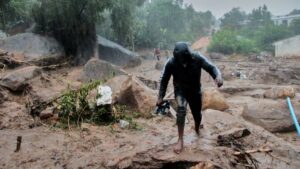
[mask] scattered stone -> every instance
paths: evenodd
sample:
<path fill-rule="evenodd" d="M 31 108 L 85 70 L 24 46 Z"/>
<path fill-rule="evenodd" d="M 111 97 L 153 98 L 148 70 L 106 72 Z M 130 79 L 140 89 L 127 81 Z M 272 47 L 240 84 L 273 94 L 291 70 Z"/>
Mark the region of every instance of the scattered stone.
<path fill-rule="evenodd" d="M 46 109 L 41 112 L 39 116 L 41 120 L 42 118 L 42 120 L 47 119 L 53 117 L 53 110 L 54 112 L 53 107 L 47 107 Z"/>
<path fill-rule="evenodd" d="M 230 145 L 231 142 L 238 139 L 245 137 L 250 135 L 251 133 L 248 129 L 244 128 L 234 128 L 230 130 L 223 133 L 218 136 L 218 140 L 217 141 L 220 146 L 223 146 Z"/>
<path fill-rule="evenodd" d="M 266 98 L 277 99 L 286 99 L 287 97 L 294 98 L 296 93 L 294 88 L 290 86 L 277 86 L 279 87 L 274 87 L 268 90 L 264 93 L 264 97 Z"/>
<path fill-rule="evenodd" d="M 120 128 L 122 128 L 123 129 L 128 127 L 129 126 L 129 122 L 125 120 L 120 120 L 119 122 Z"/>
<path fill-rule="evenodd" d="M 116 65 L 123 67 L 133 67 L 137 66 L 141 64 L 141 60 L 136 53 L 132 52 L 118 44 L 102 37 L 101 36 L 97 36 L 98 41 L 99 57 L 102 60 L 104 60 Z"/>
<path fill-rule="evenodd" d="M 54 38 L 31 33 L 21 33 L 23 34 L 18 34 L 7 38 L 2 41 L 0 41 L 0 48 L 11 53 L 12 53 L 15 58 L 16 59 L 25 62 L 30 62 L 35 63 L 39 65 L 47 65 L 59 63 L 64 58 L 65 54 L 64 49 Z"/>
<path fill-rule="evenodd" d="M 89 60 L 84 67 L 83 72 L 83 80 L 87 82 L 95 80 L 104 80 L 109 79 L 116 75 L 123 75 L 127 73 L 120 68 L 109 63 L 104 61 L 102 61 L 96 58 L 92 58 L 94 59 Z"/>
<path fill-rule="evenodd" d="M 156 94 L 157 95 L 155 91 L 149 88 L 145 85 L 139 80 L 135 77 L 131 77 L 123 83 L 119 96 L 117 98 L 117 102 L 122 105 L 126 105 L 138 112 L 145 117 L 149 117 L 154 109 L 155 107 L 155 103 L 157 98 Z"/>
<path fill-rule="evenodd" d="M 156 61 L 155 68 L 157 70 L 163 70 L 165 63 L 162 61 L 158 61 L 157 63 Z"/>
<path fill-rule="evenodd" d="M 27 81 L 36 77 L 40 75 L 42 71 L 43 70 L 39 67 L 35 66 L 28 66 L 30 67 L 25 67 L 20 69 L 14 70 L 14 71 L 7 74 L 2 78 L 1 77 L 0 85 L 10 89 L 14 91 L 21 91 L 28 85 L 27 82 Z"/>
<path fill-rule="evenodd" d="M 206 88 L 202 93 L 202 104 L 203 110 L 208 109 L 212 109 L 222 111 L 224 111 L 229 108 L 229 105 L 227 103 L 225 98 L 218 90 L 210 88 Z"/>
<path fill-rule="evenodd" d="M 285 100 L 278 100 L 256 99 L 258 100 L 248 103 L 247 104 L 242 115 L 245 119 L 253 123 L 262 127 L 271 132 L 286 132 L 295 131 L 295 129 L 292 118 L 291 118 L 287 104 Z M 299 110 L 300 108 L 300 107 L 299 103 L 294 102 L 293 107 L 294 105 L 294 109 Z M 298 115 L 298 120 L 300 116 L 300 115 Z"/>
<path fill-rule="evenodd" d="M 81 129 L 82 131 L 86 131 L 89 132 L 92 126 L 92 124 L 86 123 L 81 123 Z"/>

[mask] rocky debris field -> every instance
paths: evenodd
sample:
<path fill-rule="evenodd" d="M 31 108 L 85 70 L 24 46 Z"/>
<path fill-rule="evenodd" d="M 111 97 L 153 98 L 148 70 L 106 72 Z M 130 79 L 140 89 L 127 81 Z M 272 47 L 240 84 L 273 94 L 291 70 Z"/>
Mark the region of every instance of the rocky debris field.
<path fill-rule="evenodd" d="M 212 60 L 220 67 L 225 79 L 224 87 L 217 89 L 211 79 L 204 71 L 202 76 L 203 88 L 203 128 L 199 137 L 194 133 L 191 113 L 188 114 L 188 120 L 185 130 L 185 149 L 179 156 L 173 152 L 173 147 L 177 140 L 177 130 L 174 118 L 167 116 L 151 116 L 156 100 L 159 78 L 163 63 L 151 59 L 143 60 L 138 67 L 128 67 L 124 70 L 107 62 L 93 58 L 85 66 L 75 67 L 64 65 L 51 67 L 25 62 L 19 62 L 10 67 L 7 59 L 2 58 L 12 54 L 1 50 L 0 61 L 1 70 L 0 77 L 0 168 L 138 168 L 175 168 L 209 169 L 214 168 L 287 168 L 296 169 L 300 168 L 300 146 L 285 98 L 288 96 L 292 98 L 292 103 L 299 118 L 300 102 L 299 81 L 300 74 L 299 59 L 295 58 L 285 59 L 255 57 L 254 59 L 248 59 L 232 57 L 216 57 Z M 113 93 L 113 100 L 123 105 L 133 114 L 139 115 L 132 119 L 136 125 L 136 128 L 122 128 L 118 122 L 105 125 L 97 125 L 89 123 L 83 123 L 80 128 L 73 127 L 65 129 L 54 125 L 59 119 L 53 109 L 44 105 L 68 90 L 78 89 L 81 85 L 93 79 L 108 81 L 104 84 L 111 86 Z M 22 137 L 19 151 L 17 147 L 17 136 Z M 170 81 L 168 92 L 172 99 L 172 85 Z"/>

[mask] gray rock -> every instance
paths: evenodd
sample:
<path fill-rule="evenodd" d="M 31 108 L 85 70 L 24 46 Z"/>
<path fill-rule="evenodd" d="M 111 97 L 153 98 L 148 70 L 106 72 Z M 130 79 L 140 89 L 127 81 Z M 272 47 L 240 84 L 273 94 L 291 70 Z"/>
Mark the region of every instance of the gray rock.
<path fill-rule="evenodd" d="M 89 60 L 84 67 L 83 72 L 83 80 L 87 82 L 87 81 L 96 80 L 103 80 L 111 78 L 116 75 L 123 75 L 127 73 L 118 67 L 111 64 L 107 62 L 99 60 L 99 59 L 94 58 L 90 60 Z"/>
<path fill-rule="evenodd" d="M 30 67 L 25 67 L 20 69 L 14 70 L 14 71 L 7 74 L 2 78 L 1 77 L 0 85 L 4 87 L 8 88 L 14 91 L 22 91 L 27 84 L 27 81 L 41 74 L 42 71 L 40 67 L 34 66 L 28 66 Z"/>
<path fill-rule="evenodd" d="M 291 86 L 277 86 L 275 87 L 274 87 L 268 90 L 264 93 L 264 97 L 266 98 L 275 99 L 286 99 L 287 97 L 294 98 L 296 94 L 296 90 Z"/>
<path fill-rule="evenodd" d="M 284 132 L 295 131 L 295 128 L 291 117 L 289 111 L 287 104 L 285 100 L 277 100 L 277 101 L 265 99 L 260 99 L 258 100 L 247 104 L 247 105 L 242 115 L 245 119 L 253 123 L 262 127 L 271 132 Z M 298 110 L 299 110 L 300 106 L 299 104 L 294 104 L 294 108 Z M 300 116 L 298 114 L 298 120 Z"/>
<path fill-rule="evenodd" d="M 98 50 L 100 60 L 101 59 L 122 67 L 133 67 L 137 66 L 141 64 L 141 60 L 136 53 L 132 52 L 127 49 L 116 43 L 106 39 L 100 36 L 97 36 L 98 46 Z"/>
<path fill-rule="evenodd" d="M 39 116 L 41 120 L 42 119 L 47 119 L 53 116 L 53 107 L 49 107 L 47 108 L 41 112 Z"/>
<path fill-rule="evenodd" d="M 0 49 L 1 49 L 20 57 L 16 59 L 23 61 L 36 63 L 42 65 L 53 64 L 59 62 L 65 55 L 64 49 L 63 48 L 54 38 L 50 37 L 42 36 L 37 34 L 29 33 L 25 33 L 21 34 L 18 34 L 14 36 L 9 37 L 1 41 L 0 42 Z"/>

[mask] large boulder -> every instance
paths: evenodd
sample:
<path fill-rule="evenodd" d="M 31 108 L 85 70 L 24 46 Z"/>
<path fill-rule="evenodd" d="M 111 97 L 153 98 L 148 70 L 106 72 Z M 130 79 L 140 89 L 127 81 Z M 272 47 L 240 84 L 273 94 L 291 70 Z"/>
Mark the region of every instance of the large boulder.
<path fill-rule="evenodd" d="M 264 93 L 264 97 L 266 98 L 277 99 L 284 99 L 288 97 L 294 98 L 296 93 L 294 88 L 290 86 L 276 86 L 278 87 L 274 87 L 268 90 Z"/>
<path fill-rule="evenodd" d="M 0 83 L 1 86 L 11 89 L 13 91 L 22 91 L 27 84 L 27 81 L 32 79 L 41 74 L 42 70 L 40 67 L 34 66 L 28 66 L 30 67 L 26 67 L 19 69 L 15 70 L 7 74 L 3 77 L 1 78 Z"/>
<path fill-rule="evenodd" d="M 208 109 L 212 109 L 222 111 L 224 111 L 229 108 L 229 107 L 224 96 L 216 89 L 211 88 L 207 88 L 202 91 L 202 106 L 203 110 Z"/>
<path fill-rule="evenodd" d="M 285 100 L 278 100 L 260 99 L 252 102 L 248 102 L 246 106 L 242 115 L 245 119 L 249 121 L 266 129 L 271 132 L 285 132 L 294 131 L 295 129 L 287 104 Z M 293 105 L 296 110 L 299 110 L 300 106 L 299 104 L 295 104 Z M 298 114 L 298 120 L 300 116 Z"/>
<path fill-rule="evenodd" d="M 96 58 L 92 58 L 86 63 L 83 69 L 83 80 L 87 82 L 93 80 L 105 80 L 111 78 L 116 75 L 122 75 L 126 74 L 126 72 L 122 70 L 122 69 L 107 62 L 103 61 L 100 60 Z"/>
<path fill-rule="evenodd" d="M 132 52 L 127 49 L 116 43 L 106 39 L 100 36 L 97 36 L 98 45 L 99 53 L 99 58 L 102 60 L 104 60 L 112 63 L 119 66 L 126 67 L 133 67 L 137 66 L 141 64 L 141 60 L 136 53 Z"/>
<path fill-rule="evenodd" d="M 21 33 L 23 34 L 18 34 L 14 36 L 9 37 L 1 41 L 0 42 L 0 49 L 10 52 L 8 53 L 12 53 L 15 58 L 21 61 L 27 62 L 31 62 L 43 65 L 52 64 L 59 62 L 65 55 L 65 53 L 63 48 L 54 38 L 31 33 Z"/>
<path fill-rule="evenodd" d="M 157 95 L 155 91 L 149 88 L 144 84 L 137 78 L 132 76 L 127 77 L 127 79 L 125 76 L 121 76 L 116 78 L 109 83 L 111 83 L 114 81 L 119 81 L 119 85 L 112 85 L 112 86 L 114 101 L 122 105 L 126 105 L 127 106 L 135 111 L 139 112 L 144 117 L 149 117 L 152 110 L 153 111 L 154 110 L 157 97 Z"/>
<path fill-rule="evenodd" d="M 114 77 L 108 80 L 105 84 L 106 85 L 111 87 L 112 91 L 112 95 L 113 101 L 116 101 L 118 97 L 123 89 L 123 85 L 128 81 L 130 77 L 126 75 L 121 75 Z"/>

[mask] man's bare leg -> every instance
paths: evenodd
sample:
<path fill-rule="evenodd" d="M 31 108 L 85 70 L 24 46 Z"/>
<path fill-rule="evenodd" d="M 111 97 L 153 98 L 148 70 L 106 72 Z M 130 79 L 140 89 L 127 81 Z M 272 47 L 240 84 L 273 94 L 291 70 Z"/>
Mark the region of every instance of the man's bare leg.
<path fill-rule="evenodd" d="M 178 154 L 182 152 L 184 144 L 183 135 L 184 137 L 184 124 L 182 125 L 183 124 L 178 124 L 178 141 L 174 149 L 174 152 Z"/>

